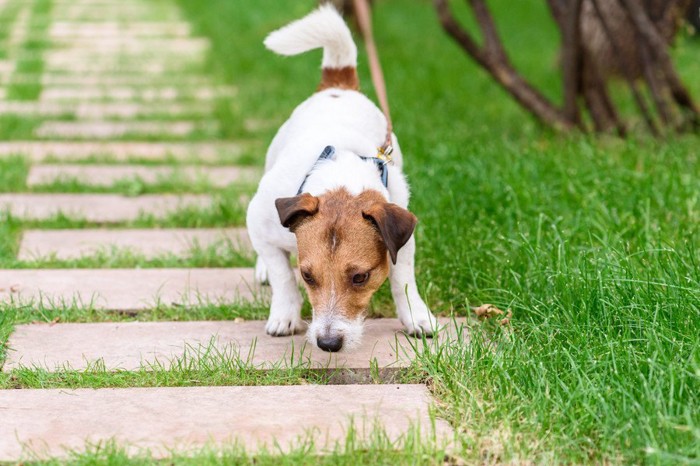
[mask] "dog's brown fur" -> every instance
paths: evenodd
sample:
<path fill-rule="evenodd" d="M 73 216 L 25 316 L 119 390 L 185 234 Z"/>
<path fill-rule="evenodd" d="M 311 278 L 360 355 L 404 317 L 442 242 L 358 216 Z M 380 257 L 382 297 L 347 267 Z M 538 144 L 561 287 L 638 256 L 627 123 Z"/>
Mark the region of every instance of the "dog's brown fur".
<path fill-rule="evenodd" d="M 416 217 L 406 210 L 386 201 L 379 192 L 371 190 L 365 191 L 354 197 L 343 187 L 316 197 L 306 194 L 290 198 L 278 199 L 276 203 L 281 222 L 297 236 L 299 266 L 314 311 L 319 314 L 334 312 L 352 321 L 364 313 L 373 294 L 387 278 L 389 271 L 389 256 L 395 263 L 397 252 L 410 237 L 417 221 Z M 363 278 L 368 274 L 365 282 L 357 283 L 358 278 Z"/>
<path fill-rule="evenodd" d="M 359 90 L 359 80 L 356 69 L 357 68 L 348 66 L 349 67 L 335 68 L 323 68 L 321 80 L 317 90 L 320 91 L 330 88 L 336 88 L 350 90 Z"/>

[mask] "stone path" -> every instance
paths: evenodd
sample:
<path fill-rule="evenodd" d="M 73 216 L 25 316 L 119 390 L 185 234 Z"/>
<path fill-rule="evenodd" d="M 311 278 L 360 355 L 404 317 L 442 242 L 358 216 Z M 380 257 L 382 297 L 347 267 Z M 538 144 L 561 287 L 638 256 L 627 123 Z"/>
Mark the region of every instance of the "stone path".
<path fill-rule="evenodd" d="M 242 152 L 242 144 L 237 142 L 169 143 L 135 142 L 131 141 L 101 142 L 92 141 L 78 142 L 53 142 L 13 141 L 11 142 L 0 142 L 0 158 L 21 155 L 26 156 L 31 162 L 36 162 L 54 159 L 66 162 L 82 161 L 102 157 L 115 161 L 128 161 L 132 159 L 167 162 L 170 158 L 176 161 L 195 161 L 216 163 L 226 156 L 237 155 Z"/>
<path fill-rule="evenodd" d="M 392 384 L 423 349 L 424 342 L 404 335 L 397 319 L 368 320 L 361 348 L 349 353 L 329 354 L 313 349 L 303 335 L 275 338 L 265 335 L 264 322 L 241 319 L 269 303 L 269 289 L 255 284 L 253 267 L 211 267 L 153 268 L 164 257 L 190 264 L 194 255 L 215 254 L 218 261 L 250 261 L 250 239 L 234 214 L 223 228 L 174 228 L 173 212 L 194 217 L 186 225 L 201 225 L 223 195 L 245 203 L 248 187 L 260 177 L 263 151 L 257 141 L 221 139 L 222 129 L 232 125 L 220 111 L 236 108 L 237 87 L 212 80 L 207 54 L 213 49 L 207 38 L 197 37 L 172 0 L 51 0 L 45 1 L 0 0 L 0 101 L 0 118 L 18 123 L 19 132 L 0 142 L 0 160 L 11 165 L 21 157 L 29 168 L 20 192 L 8 192 L 0 185 L 0 212 L 12 214 L 10 245 L 0 249 L 4 262 L 25 267 L 50 263 L 53 268 L 0 269 L 0 309 L 17 309 L 15 326 L 5 348 L 0 347 L 0 369 L 21 388 L 0 390 L 0 461 L 21 462 L 29 459 L 66 457 L 66 448 L 82 451 L 92 443 L 114 439 L 134 455 L 148 448 L 157 457 L 169 457 L 170 452 L 229 445 L 236 440 L 252 452 L 265 445 L 287 451 L 293 442 L 313 440 L 320 451 L 345 443 L 348 428 L 355 426 L 360 440 L 368 438 L 376 422 L 392 441 L 406 435 L 414 423 L 420 426 L 419 438 L 430 438 L 433 428 L 432 401 L 425 385 Z M 325 371 L 334 385 L 192 387 L 199 382 L 179 373 L 177 362 L 215 357 L 249 371 Z M 92 371 L 97 364 L 104 378 L 135 371 L 166 371 L 182 388 L 102 388 L 52 389 L 24 388 L 22 375 L 42 368 L 42 377 L 62 377 L 62 371 Z M 121 254 L 133 254 L 140 268 L 69 268 L 78 260 L 97 267 L 108 265 Z M 178 194 L 119 195 L 110 192 L 129 183 Z M 231 309 L 228 321 L 188 321 L 195 312 L 219 319 L 221 314 L 206 314 L 211 305 Z M 455 328 L 464 322 L 443 320 L 443 330 L 427 346 L 460 336 Z M 143 214 L 161 227 L 145 229 L 124 228 Z M 66 219 L 110 226 L 57 230 Z M 269 122 L 252 119 L 239 123 L 250 133 L 269 128 Z M 445 422 L 436 420 L 437 439 L 448 442 L 453 433 Z M 154 321 L 164 307 L 186 321 Z M 258 168 L 234 165 L 254 153 Z M 112 322 L 89 322 L 95 309 Z M 81 193 L 45 192 L 79 185 Z"/>
<path fill-rule="evenodd" d="M 63 181 L 75 181 L 85 185 L 94 186 L 110 186 L 118 182 L 137 180 L 147 184 L 155 184 L 159 182 L 166 182 L 173 179 L 179 179 L 190 184 L 199 181 L 206 181 L 213 186 L 221 188 L 238 182 L 253 181 L 259 178 L 260 170 L 251 168 L 233 167 L 202 167 L 194 166 L 170 167 L 158 166 L 154 167 L 134 165 L 94 165 L 46 164 L 32 166 L 27 177 L 27 186 L 31 187 Z"/>
<path fill-rule="evenodd" d="M 353 426 L 359 443 L 370 438 L 375 421 L 379 421 L 389 440 L 395 442 L 407 433 L 412 425 L 420 426 L 425 439 L 434 434 L 445 443 L 450 439 L 449 427 L 439 420 L 433 430 L 428 412 L 429 395 L 425 385 L 368 385 L 338 386 L 306 385 L 281 387 L 209 387 L 52 390 L 18 390 L 0 392 L 0 412 L 4 416 L 0 428 L 0 461 L 14 461 L 27 450 L 36 452 L 39 458 L 67 456 L 66 449 L 82 450 L 86 442 L 97 443 L 111 438 L 131 447 L 127 450 L 133 454 L 149 448 L 156 457 L 168 457 L 171 450 L 186 451 L 207 445 L 227 443 L 234 438 L 252 452 L 265 445 L 272 451 L 287 451 L 312 439 L 321 451 L 333 448 L 336 441 L 344 444 L 349 428 Z"/>
<path fill-rule="evenodd" d="M 141 311 L 150 309 L 159 304 L 170 306 L 188 306 L 211 303 L 233 303 L 241 299 L 250 299 L 261 295 L 262 291 L 256 288 L 252 269 L 246 268 L 208 269 L 201 268 L 185 269 L 149 269 L 56 269 L 0 270 L 0 303 L 11 302 L 20 305 L 31 304 L 35 306 L 41 303 L 48 307 L 59 307 L 73 304 L 114 311 Z"/>
<path fill-rule="evenodd" d="M 8 342 L 9 354 L 3 370 L 7 372 L 20 367 L 39 367 L 53 372 L 68 367 L 75 370 L 85 369 L 100 360 L 107 370 L 133 370 L 158 364 L 169 368 L 170 362 L 185 355 L 196 357 L 216 347 L 217 352 L 231 358 L 239 358 L 252 367 L 262 369 L 285 367 L 335 368 L 369 370 L 373 360 L 379 370 L 408 367 L 415 356 L 415 349 L 423 347 L 423 343 L 404 334 L 402 324 L 396 319 L 370 319 L 366 323 L 361 346 L 351 352 L 330 354 L 319 350 L 308 343 L 304 334 L 288 338 L 272 338 L 265 336 L 264 321 L 128 322 L 80 324 L 35 324 L 18 326 Z M 454 338 L 454 322 L 444 318 L 441 322 L 443 328 L 437 338 Z M 127 348 L 123 342 L 130 342 Z M 434 341 L 428 340 L 430 346 Z"/>
<path fill-rule="evenodd" d="M 125 102 L 121 101 L 113 102 L 92 102 L 28 101 L 0 101 L 0 115 L 8 115 L 30 117 L 49 117 L 74 118 L 78 120 L 96 120 L 136 118 L 146 118 L 160 116 L 166 116 L 170 118 L 210 116 L 214 108 L 213 104 L 206 102 L 196 102 L 188 104 L 165 102 Z"/>
<path fill-rule="evenodd" d="M 186 256 L 195 248 L 207 248 L 223 243 L 229 244 L 239 251 L 246 252 L 250 250 L 249 239 L 245 228 L 207 229 L 183 229 L 174 228 L 170 229 L 129 229 L 33 230 L 24 231 L 17 259 L 28 261 L 49 258 L 62 260 L 75 259 L 100 253 L 106 254 L 116 251 L 126 251 L 149 259 L 167 254 Z"/>
<path fill-rule="evenodd" d="M 53 218 L 60 214 L 70 218 L 98 223 L 114 223 L 132 221 L 137 219 L 142 215 L 151 215 L 161 218 L 178 210 L 190 207 L 210 205 L 211 199 L 206 195 L 144 195 L 136 197 L 108 194 L 32 194 L 0 194 L 0 210 L 6 210 L 19 219 L 38 220 Z"/>

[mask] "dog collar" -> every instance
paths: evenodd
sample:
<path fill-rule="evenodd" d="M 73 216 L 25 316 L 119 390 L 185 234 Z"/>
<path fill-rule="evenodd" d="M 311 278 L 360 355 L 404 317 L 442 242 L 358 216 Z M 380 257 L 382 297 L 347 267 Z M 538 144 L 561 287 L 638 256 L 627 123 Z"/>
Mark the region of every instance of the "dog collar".
<path fill-rule="evenodd" d="M 373 161 L 377 167 L 383 186 L 388 189 L 388 169 L 387 165 L 391 160 L 390 153 L 386 154 L 380 151 L 376 157 L 369 157 L 357 156 L 364 161 Z M 301 185 L 298 190 L 297 195 L 302 193 L 307 180 L 311 173 L 320 161 L 331 159 L 335 153 L 335 148 L 332 146 L 326 146 L 310 170 L 306 175 Z"/>

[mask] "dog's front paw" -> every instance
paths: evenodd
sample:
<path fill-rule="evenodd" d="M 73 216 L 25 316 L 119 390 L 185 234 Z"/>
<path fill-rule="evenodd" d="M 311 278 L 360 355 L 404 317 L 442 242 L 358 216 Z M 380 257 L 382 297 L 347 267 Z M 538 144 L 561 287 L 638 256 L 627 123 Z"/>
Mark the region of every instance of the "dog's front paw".
<path fill-rule="evenodd" d="M 419 337 L 424 336 L 431 337 L 438 332 L 438 321 L 426 306 L 423 309 L 410 311 L 400 314 L 400 319 L 406 329 L 406 333 L 412 336 Z"/>
<path fill-rule="evenodd" d="M 272 336 L 286 336 L 304 332 L 308 325 L 300 318 L 291 318 L 283 317 L 281 318 L 270 316 L 266 325 L 266 333 Z"/>
<path fill-rule="evenodd" d="M 258 284 L 265 285 L 269 285 L 268 274 L 268 270 L 266 265 L 260 256 L 256 259 L 255 272 L 255 279 Z"/>

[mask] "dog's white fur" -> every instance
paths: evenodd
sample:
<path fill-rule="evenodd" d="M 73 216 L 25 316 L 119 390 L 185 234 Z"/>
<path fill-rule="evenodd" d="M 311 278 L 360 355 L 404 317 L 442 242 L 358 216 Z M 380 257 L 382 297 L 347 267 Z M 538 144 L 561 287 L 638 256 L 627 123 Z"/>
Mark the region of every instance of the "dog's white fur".
<path fill-rule="evenodd" d="M 270 335 L 284 335 L 303 330 L 306 326 L 300 315 L 302 299 L 289 258 L 289 253 L 296 253 L 296 237 L 281 225 L 275 205 L 276 198 L 295 196 L 307 173 L 313 169 L 306 181 L 304 191 L 317 196 L 335 188 L 344 187 L 354 196 L 368 189 L 379 191 L 389 201 L 407 209 L 410 191 L 402 172 L 402 154 L 394 135 L 394 165 L 389 165 L 388 190 L 382 185 L 375 163 L 362 160 L 358 155 L 372 157 L 384 139 L 387 126 L 385 117 L 379 109 L 360 92 L 331 88 L 314 94 L 295 109 L 290 118 L 282 125 L 268 149 L 264 175 L 248 209 L 247 224 L 252 243 L 258 255 L 256 278 L 260 281 L 268 281 L 272 288 L 271 310 L 266 330 Z M 325 6 L 269 35 L 265 42 L 266 46 L 279 54 L 291 55 L 323 47 L 323 67 L 355 67 L 357 51 L 349 30 L 335 8 Z M 398 316 L 408 332 L 413 334 L 430 333 L 436 328 L 436 320 L 418 293 L 414 271 L 415 240 L 413 236 L 399 251 L 396 264 L 392 266 L 389 278 Z M 344 349 L 350 349 L 358 344 L 362 334 L 362 322 L 324 318 L 324 322 L 314 321 L 309 328 L 308 339 L 316 346 L 319 334 L 335 327 L 344 334 Z M 336 148 L 335 159 L 316 164 L 319 155 L 328 144 Z"/>

